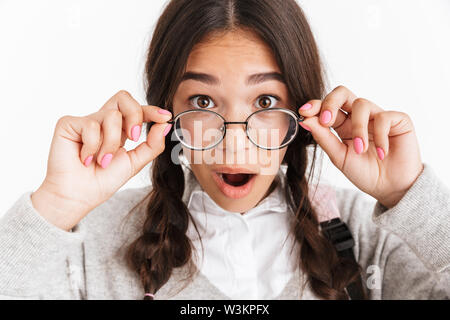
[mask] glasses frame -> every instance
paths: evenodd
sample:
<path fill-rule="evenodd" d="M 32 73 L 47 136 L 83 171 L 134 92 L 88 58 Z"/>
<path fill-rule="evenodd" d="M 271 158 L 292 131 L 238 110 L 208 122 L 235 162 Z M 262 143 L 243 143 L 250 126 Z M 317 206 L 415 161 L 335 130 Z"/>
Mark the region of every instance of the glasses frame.
<path fill-rule="evenodd" d="M 197 112 L 208 112 L 218 116 L 223 120 L 223 126 L 224 128 L 222 137 L 216 143 L 211 146 L 204 148 L 198 148 L 187 145 L 179 136 L 176 129 L 175 134 L 177 138 L 183 145 L 192 150 L 203 151 L 215 148 L 225 138 L 228 124 L 245 124 L 245 131 L 248 139 L 257 147 L 266 150 L 278 150 L 283 148 L 290 144 L 294 140 L 297 135 L 299 131 L 299 122 L 303 122 L 305 118 L 296 114 L 295 112 L 289 109 L 281 108 L 269 108 L 267 109 L 258 110 L 252 113 L 247 117 L 245 121 L 227 121 L 223 116 L 218 113 L 214 111 L 205 109 L 201 109 L 187 110 L 182 112 L 175 116 L 173 120 L 167 122 L 173 125 L 172 129 L 175 128 L 175 124 L 179 119 L 179 118 L 188 113 Z M 248 130 L 248 122 L 251 117 L 258 113 L 263 112 L 273 111 L 274 110 L 281 111 L 287 113 L 295 119 L 297 124 L 295 133 L 293 134 L 291 139 L 280 146 L 273 148 L 269 148 L 258 145 L 250 136 Z"/>

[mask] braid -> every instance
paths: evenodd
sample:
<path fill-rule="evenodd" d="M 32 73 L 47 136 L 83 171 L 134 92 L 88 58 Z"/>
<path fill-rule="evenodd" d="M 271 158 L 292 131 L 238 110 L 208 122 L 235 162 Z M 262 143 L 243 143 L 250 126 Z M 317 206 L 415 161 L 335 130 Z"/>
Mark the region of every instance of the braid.
<path fill-rule="evenodd" d="M 166 148 L 160 156 L 153 160 L 152 177 L 153 187 L 149 199 L 142 235 L 131 244 L 128 251 L 128 260 L 132 269 L 137 270 L 145 291 L 144 300 L 153 299 L 153 295 L 167 282 L 171 275 L 173 268 L 181 267 L 190 261 L 192 250 L 191 242 L 186 234 L 188 228 L 189 214 L 187 207 L 182 200 L 185 185 L 183 169 L 171 160 L 171 150 L 175 144 L 169 140 L 169 134 L 166 138 Z"/>
<path fill-rule="evenodd" d="M 304 130 L 288 149 L 285 158 L 287 164 L 286 179 L 286 187 L 285 192 L 288 203 L 295 213 L 292 231 L 296 240 L 300 245 L 300 267 L 308 277 L 308 280 L 314 293 L 324 299 L 348 299 L 348 295 L 344 290 L 348 284 L 356 280 L 359 276 L 361 271 L 359 265 L 350 259 L 338 257 L 336 250 L 329 240 L 322 236 L 319 230 L 319 221 L 308 197 L 309 185 L 305 175 L 308 158 L 306 144 L 311 142 L 304 139 L 310 139 L 309 135 Z M 313 142 L 314 146 L 313 159 L 312 164 L 315 163 L 317 144 Z M 309 177 L 311 178 L 315 169 L 313 166 Z"/>

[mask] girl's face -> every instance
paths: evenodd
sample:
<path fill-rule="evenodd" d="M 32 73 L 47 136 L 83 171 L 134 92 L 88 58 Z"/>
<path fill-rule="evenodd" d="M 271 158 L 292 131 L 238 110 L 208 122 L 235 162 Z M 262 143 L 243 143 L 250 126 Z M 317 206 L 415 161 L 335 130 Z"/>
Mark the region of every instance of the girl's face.
<path fill-rule="evenodd" d="M 184 77 L 176 91 L 173 102 L 174 116 L 186 110 L 205 109 L 217 112 L 228 121 L 244 121 L 251 113 L 261 109 L 277 107 L 290 109 L 291 103 L 287 88 L 275 59 L 269 47 L 254 34 L 242 29 L 208 38 L 195 46 L 189 56 Z M 184 155 L 190 162 L 192 170 L 201 186 L 216 203 L 225 210 L 243 213 L 256 206 L 265 196 L 277 173 L 287 148 L 268 151 L 257 147 L 247 138 L 244 124 L 228 124 L 225 137 L 215 148 L 203 151 L 194 151 L 183 146 Z"/>

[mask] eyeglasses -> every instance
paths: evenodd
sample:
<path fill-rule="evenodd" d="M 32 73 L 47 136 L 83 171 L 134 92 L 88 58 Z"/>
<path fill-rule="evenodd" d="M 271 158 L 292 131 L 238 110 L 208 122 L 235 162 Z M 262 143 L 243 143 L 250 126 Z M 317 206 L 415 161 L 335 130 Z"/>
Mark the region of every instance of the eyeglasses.
<path fill-rule="evenodd" d="M 204 109 L 196 110 L 188 110 L 180 113 L 172 120 L 167 123 L 172 123 L 177 139 L 185 146 L 193 150 L 207 150 L 215 147 L 225 138 L 228 124 L 241 124 L 245 125 L 245 131 L 248 138 L 253 144 L 260 148 L 268 150 L 274 150 L 283 148 L 292 142 L 298 133 L 299 129 L 299 122 L 303 121 L 304 117 L 298 115 L 294 112 L 288 109 L 282 108 L 271 108 L 256 111 L 249 115 L 246 120 L 241 122 L 231 121 L 227 121 L 219 114 L 213 111 Z"/>

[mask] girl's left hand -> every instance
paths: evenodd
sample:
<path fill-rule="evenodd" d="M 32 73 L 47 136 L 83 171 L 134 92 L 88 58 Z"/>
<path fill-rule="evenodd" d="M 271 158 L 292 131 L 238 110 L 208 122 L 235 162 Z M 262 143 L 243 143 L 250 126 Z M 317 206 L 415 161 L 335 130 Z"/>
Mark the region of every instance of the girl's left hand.
<path fill-rule="evenodd" d="M 300 115 L 304 116 L 305 120 L 300 123 L 305 129 L 311 131 L 314 139 L 327 154 L 334 165 L 359 189 L 375 198 L 385 207 L 390 208 L 396 205 L 412 185 L 423 170 L 423 165 L 420 154 L 419 147 L 412 121 L 407 114 L 395 111 L 385 111 L 373 103 L 365 99 L 356 97 L 350 90 L 343 86 L 338 86 L 326 96 L 324 100 L 310 100 L 298 110 Z M 330 126 L 335 130 L 342 142 L 336 136 L 329 128 Z M 346 111 L 347 115 L 339 109 Z"/>

